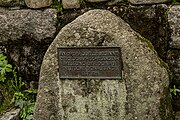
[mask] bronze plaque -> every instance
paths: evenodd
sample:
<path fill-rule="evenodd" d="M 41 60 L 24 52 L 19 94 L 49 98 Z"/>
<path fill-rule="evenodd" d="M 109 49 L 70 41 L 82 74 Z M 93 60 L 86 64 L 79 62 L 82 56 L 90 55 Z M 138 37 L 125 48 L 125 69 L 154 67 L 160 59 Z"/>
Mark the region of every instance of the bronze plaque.
<path fill-rule="evenodd" d="M 70 47 L 72 48 L 66 47 L 60 47 L 62 48 L 58 48 L 58 53 L 59 69 L 59 73 L 60 79 L 107 79 L 122 79 L 122 66 L 121 51 L 120 47 Z"/>

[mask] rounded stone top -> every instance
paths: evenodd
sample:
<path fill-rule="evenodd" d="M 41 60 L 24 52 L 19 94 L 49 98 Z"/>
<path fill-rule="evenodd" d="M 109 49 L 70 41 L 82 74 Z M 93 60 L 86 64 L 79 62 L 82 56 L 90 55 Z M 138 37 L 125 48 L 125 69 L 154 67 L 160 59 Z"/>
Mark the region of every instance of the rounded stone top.
<path fill-rule="evenodd" d="M 148 41 L 137 33 L 122 19 L 109 11 L 96 9 L 86 12 L 64 27 L 63 27 L 50 46 L 45 54 L 41 68 L 37 101 L 34 119 L 37 120 L 46 120 L 53 115 L 53 119 L 56 120 L 64 118 L 72 120 L 80 119 L 81 120 L 113 119 L 122 120 L 144 120 L 152 118 L 159 120 L 164 119 L 172 120 L 170 116 L 171 112 L 171 105 L 167 104 L 168 102 L 162 105 L 162 100 L 169 101 L 166 97 L 167 96 L 164 90 L 168 90 L 169 81 L 168 72 L 163 66 L 152 46 Z M 93 79 L 87 80 L 83 79 L 69 80 L 63 80 L 59 78 L 59 72 L 57 48 L 60 47 L 88 47 L 91 46 L 116 46 L 121 47 L 123 66 L 123 80 L 103 80 Z M 161 116 L 159 107 L 165 107 L 165 116 Z"/>

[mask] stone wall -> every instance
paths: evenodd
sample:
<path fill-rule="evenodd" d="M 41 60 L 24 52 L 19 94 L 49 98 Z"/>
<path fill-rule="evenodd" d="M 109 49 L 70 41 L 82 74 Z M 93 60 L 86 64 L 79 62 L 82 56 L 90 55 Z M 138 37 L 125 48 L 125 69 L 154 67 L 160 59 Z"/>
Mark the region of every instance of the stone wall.
<path fill-rule="evenodd" d="M 18 67 L 19 73 L 23 79 L 27 81 L 29 87 L 38 81 L 39 73 L 43 57 L 48 47 L 55 37 L 58 32 L 62 27 L 87 11 L 94 9 L 105 9 L 110 11 L 114 13 L 125 21 L 137 32 L 150 41 L 151 41 L 159 55 L 164 61 L 168 63 L 173 74 L 172 86 L 175 84 L 180 89 L 180 24 L 180 5 L 174 5 L 171 0 L 103 0 L 53 0 L 0 0 L 0 45 L 5 46 L 10 59 L 14 65 Z M 178 102 L 180 98 L 180 94 L 176 95 L 178 96 L 173 96 L 174 100 L 173 104 L 175 104 L 174 110 L 180 110 L 180 103 Z M 57 11 L 54 9 L 55 7 Z"/>

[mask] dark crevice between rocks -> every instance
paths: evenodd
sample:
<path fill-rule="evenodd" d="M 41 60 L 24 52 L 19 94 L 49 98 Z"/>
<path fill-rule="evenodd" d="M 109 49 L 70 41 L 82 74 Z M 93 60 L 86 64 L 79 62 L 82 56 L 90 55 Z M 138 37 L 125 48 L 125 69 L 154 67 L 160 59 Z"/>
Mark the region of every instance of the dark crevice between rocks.
<path fill-rule="evenodd" d="M 180 57 L 180 50 L 174 49 L 172 49 L 168 51 L 168 61 L 170 68 L 171 72 L 172 70 L 173 75 L 173 79 L 171 84 L 170 87 L 173 88 L 174 86 L 175 85 L 177 89 L 180 89 L 180 65 L 179 61 Z M 180 93 L 178 92 L 177 91 L 176 95 L 172 94 L 173 102 L 172 100 L 173 110 L 176 111 L 180 111 Z"/>
<path fill-rule="evenodd" d="M 11 63 L 17 68 L 18 72 L 18 76 L 23 77 L 21 78 L 27 82 L 27 87 L 30 88 L 34 86 L 36 88 L 37 88 L 37 84 L 39 77 L 40 69 L 43 58 L 43 57 L 51 42 L 53 41 L 52 38 L 47 39 L 42 42 L 36 41 L 25 35 L 19 40 L 14 42 L 11 41 L 9 45 L 6 45 L 7 50 L 7 54 L 10 59 L 10 63 Z"/>

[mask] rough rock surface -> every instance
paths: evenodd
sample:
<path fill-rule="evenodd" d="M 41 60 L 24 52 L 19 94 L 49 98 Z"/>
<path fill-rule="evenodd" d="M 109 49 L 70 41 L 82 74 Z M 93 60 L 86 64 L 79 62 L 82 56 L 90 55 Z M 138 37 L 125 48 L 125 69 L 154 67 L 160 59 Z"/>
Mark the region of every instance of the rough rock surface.
<path fill-rule="evenodd" d="M 133 6 L 123 5 L 112 7 L 107 10 L 109 10 L 116 14 L 118 16 L 119 16 L 129 24 L 135 31 L 139 33 L 144 37 L 151 41 L 155 49 L 158 53 L 159 56 L 164 60 L 166 60 L 167 52 L 169 48 L 169 38 L 167 41 L 168 32 L 170 32 L 167 27 L 167 17 L 166 12 L 168 9 L 167 5 L 163 4 L 159 4 L 157 5 L 139 6 Z"/>
<path fill-rule="evenodd" d="M 52 0 L 25 0 L 26 5 L 30 8 L 41 8 L 50 6 L 52 4 Z"/>
<path fill-rule="evenodd" d="M 170 50 L 168 53 L 168 60 L 170 64 L 171 71 L 172 71 L 174 76 L 173 77 L 174 81 L 173 79 L 174 84 L 178 85 L 180 88 L 180 50 Z"/>
<path fill-rule="evenodd" d="M 107 1 L 109 0 L 85 0 L 88 2 L 102 2 Z"/>
<path fill-rule="evenodd" d="M 31 39 L 30 38 L 36 41 L 42 42 L 46 42 L 46 38 L 53 38 L 56 31 L 56 27 L 55 27 L 57 19 L 56 10 L 52 9 L 46 9 L 45 11 L 35 10 L 37 11 L 31 10 L 23 10 L 5 11 L 0 12 L 0 43 L 1 45 L 6 43 L 9 41 L 17 41 L 21 39 L 24 37 Z"/>
<path fill-rule="evenodd" d="M 172 30 L 171 38 L 172 40 L 170 43 L 170 47 L 172 48 L 176 48 L 180 49 L 180 15 L 179 10 L 180 12 L 180 6 L 178 5 L 174 5 L 176 6 L 172 6 L 169 11 L 168 15 L 168 19 L 170 27 Z"/>
<path fill-rule="evenodd" d="M 20 109 L 13 109 L 11 110 L 3 115 L 4 116 L 0 117 L 0 120 L 19 120 L 19 117 Z"/>
<path fill-rule="evenodd" d="M 123 0 L 112 0 L 107 3 L 109 5 L 115 5 L 120 2 L 123 2 Z"/>
<path fill-rule="evenodd" d="M 19 5 L 20 1 L 19 3 L 19 0 L 0 0 L 0 6 L 7 6 L 5 7 L 11 6 L 15 6 Z"/>
<path fill-rule="evenodd" d="M 79 8 L 80 6 L 80 4 L 79 0 L 62 0 L 62 4 L 64 9 L 68 9 Z"/>
<path fill-rule="evenodd" d="M 41 63 L 43 58 L 43 56 L 48 47 L 47 46 L 53 41 L 56 30 L 57 15 L 56 10 L 52 9 L 47 9 L 43 11 L 39 10 L 20 10 L 6 11 L 0 12 L 0 44 L 3 45 L 7 44 L 6 45 L 8 52 L 8 54 L 11 58 L 13 62 L 18 69 L 19 73 L 20 73 L 22 78 L 28 81 L 38 81 L 38 79 L 40 68 Z"/>
<path fill-rule="evenodd" d="M 169 79 L 167 70 L 163 66 L 156 53 L 153 49 L 150 49 L 151 44 L 148 44 L 145 39 L 134 31 L 120 18 L 108 11 L 104 10 L 92 10 L 79 17 L 61 30 L 45 54 L 41 68 L 38 93 L 35 112 L 34 116 L 34 120 L 59 120 L 63 119 L 74 120 L 78 119 L 81 120 L 98 120 L 102 119 L 107 120 L 109 119 L 114 120 L 153 120 L 151 119 L 160 120 L 172 120 L 170 99 L 168 99 L 169 92 L 168 94 Z M 57 50 L 59 46 L 69 46 L 73 47 L 80 46 L 120 46 L 122 50 L 123 70 L 123 80 L 94 80 L 96 79 L 89 80 L 60 80 L 58 75 Z"/>
<path fill-rule="evenodd" d="M 128 0 L 130 3 L 135 4 L 149 4 L 162 3 L 170 2 L 172 0 Z"/>

